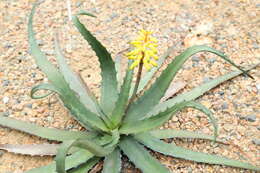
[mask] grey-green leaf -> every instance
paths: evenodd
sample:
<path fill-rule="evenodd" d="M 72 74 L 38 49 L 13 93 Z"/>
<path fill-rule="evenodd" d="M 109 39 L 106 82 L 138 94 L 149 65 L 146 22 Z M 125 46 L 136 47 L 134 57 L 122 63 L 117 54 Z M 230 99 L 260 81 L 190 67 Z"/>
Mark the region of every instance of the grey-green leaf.
<path fill-rule="evenodd" d="M 56 88 L 56 87 L 49 83 L 43 83 L 35 86 L 31 89 L 31 93 L 30 94 L 31 98 L 36 99 L 41 99 L 50 95 L 54 93 L 58 93 L 60 95 L 62 94 L 58 92 L 60 91 Z M 36 92 L 40 90 L 46 90 L 50 91 L 45 94 L 41 95 L 35 95 Z"/>
<path fill-rule="evenodd" d="M 112 115 L 111 119 L 113 123 L 113 124 L 118 125 L 121 121 L 125 113 L 126 108 L 128 104 L 129 93 L 131 86 L 133 75 L 133 70 L 130 70 L 129 67 L 131 63 L 130 61 L 128 64 L 128 67 L 126 75 L 124 79 L 123 85 L 121 87 L 120 93 L 118 99 L 116 103 L 116 105 L 112 113 Z"/>
<path fill-rule="evenodd" d="M 24 145 L 18 144 L 15 145 L 11 144 L 0 144 L 0 148 L 1 150 L 5 150 L 9 152 L 18 154 L 34 156 L 51 156 L 56 155 L 57 151 L 57 149 L 59 146 L 59 144 L 22 144 Z"/>
<path fill-rule="evenodd" d="M 72 147 L 76 147 L 81 148 L 87 150 L 92 153 L 96 156 L 100 156 L 101 157 L 106 155 L 110 153 L 111 152 L 111 148 L 107 149 L 104 148 L 97 143 L 93 141 L 85 139 L 75 139 L 77 140 L 64 141 L 59 148 L 57 152 L 57 154 L 55 158 L 56 164 L 56 169 L 58 173 L 66 173 L 65 164 L 65 159 L 67 154 Z"/>
<path fill-rule="evenodd" d="M 95 113 L 99 113 L 99 111 L 97 109 L 97 104 L 98 104 L 96 99 L 93 95 L 89 89 L 86 84 L 84 84 L 78 76 L 72 71 L 68 65 L 59 45 L 58 36 L 56 35 L 54 40 L 55 44 L 55 48 L 57 63 L 58 61 L 59 68 L 64 77 L 64 78 L 72 90 L 76 93 L 77 93 L 80 100 L 84 105 L 86 107 L 91 111 Z"/>
<path fill-rule="evenodd" d="M 75 168 L 71 170 L 67 172 L 69 173 L 88 173 L 93 167 L 94 166 L 99 162 L 100 158 L 96 157 L 93 158 L 89 160 L 85 163 L 81 165 L 76 168 Z"/>
<path fill-rule="evenodd" d="M 235 71 L 231 72 L 216 78 L 209 81 L 195 88 L 190 91 L 179 95 L 173 98 L 159 104 L 154 107 L 147 115 L 148 117 L 159 113 L 165 110 L 169 107 L 171 107 L 171 106 L 181 102 L 186 101 L 194 100 L 201 96 L 208 91 L 214 88 L 224 82 L 234 78 L 242 74 L 244 72 L 238 71 Z M 248 71 L 255 68 L 260 65 L 260 62 L 259 64 L 252 65 L 249 67 L 244 69 Z"/>
<path fill-rule="evenodd" d="M 202 112 L 206 115 L 207 115 L 209 119 L 213 126 L 214 130 L 214 141 L 216 141 L 218 129 L 217 123 L 215 117 L 214 117 L 212 112 L 207 108 L 201 104 L 194 101 L 190 101 L 184 106 L 186 107 L 190 107 L 198 110 Z"/>
<path fill-rule="evenodd" d="M 205 134 L 202 133 L 189 131 L 185 130 L 167 129 L 157 129 L 149 132 L 151 135 L 159 139 L 176 138 L 184 138 L 199 139 L 212 140 L 212 141 L 214 140 L 214 136 L 212 136 Z M 222 143 L 225 142 L 219 139 L 216 139 L 217 143 L 218 142 Z"/>
<path fill-rule="evenodd" d="M 181 102 L 183 103 L 177 104 L 163 112 L 160 113 L 155 116 L 150 117 L 146 119 L 140 120 L 137 119 L 136 121 L 125 122 L 124 121 L 119 130 L 121 132 L 119 133 L 126 134 L 139 133 L 147 131 L 155 128 L 160 126 L 168 120 L 172 115 L 178 111 L 179 111 L 184 108 L 187 103 L 185 102 Z"/>
<path fill-rule="evenodd" d="M 47 128 L 43 127 L 33 124 L 26 122 L 21 121 L 11 118 L 0 116 L 0 124 L 1 126 L 10 128 L 24 132 L 26 132 L 26 133 L 50 140 L 60 141 L 69 140 L 80 138 L 85 138 L 89 139 L 94 137 L 97 135 L 94 133 L 83 132 L 77 131 L 79 132 L 73 131 L 68 131 L 51 128 Z"/>
<path fill-rule="evenodd" d="M 73 16 L 73 20 L 74 24 L 77 28 L 86 41 L 87 40 L 90 45 L 95 52 L 99 59 L 101 70 L 102 81 L 101 82 L 101 106 L 103 110 L 104 110 L 106 114 L 111 114 L 113 109 L 115 105 L 115 103 L 118 97 L 117 86 L 117 82 L 115 66 L 114 62 L 112 59 L 110 54 L 102 44 L 95 38 L 79 20 L 77 16 Z"/>
<path fill-rule="evenodd" d="M 95 114 L 91 112 L 82 104 L 73 91 L 66 82 L 63 77 L 55 67 L 47 59 L 45 55 L 40 49 L 36 41 L 33 30 L 33 16 L 35 12 L 35 9 L 38 4 L 36 2 L 33 7 L 29 17 L 28 28 L 29 41 L 31 52 L 36 61 L 37 64 L 40 68 L 47 76 L 50 81 L 60 95 L 60 97 L 64 104 L 71 112 L 75 119 L 79 121 L 84 127 L 93 129 L 106 131 L 108 130 L 103 121 Z"/>
<path fill-rule="evenodd" d="M 191 107 L 201 111 L 207 115 L 213 124 L 214 128 L 214 135 L 216 138 L 217 132 L 217 126 L 214 118 L 211 112 L 202 105 L 193 101 L 189 101 L 185 102 L 184 100 L 184 102 L 177 104 L 169 108 L 165 111 L 161 112 L 156 115 L 140 120 L 127 122 L 122 124 L 121 128 L 119 129 L 120 133 L 127 134 L 135 133 L 139 133 L 147 131 L 153 129 L 162 125 L 168 120 L 177 112 L 186 107 Z"/>
<path fill-rule="evenodd" d="M 66 170 L 68 170 L 72 168 L 74 168 L 78 166 L 83 163 L 84 163 L 88 160 L 93 157 L 93 154 L 85 150 L 81 149 L 78 152 L 74 153 L 66 158 Z M 56 171 L 56 167 L 55 162 L 52 162 L 52 163 L 46 166 L 41 167 L 32 169 L 31 170 L 24 172 L 27 173 L 57 173 Z"/>
<path fill-rule="evenodd" d="M 118 87 L 117 87 L 120 92 L 120 89 L 123 82 L 122 66 L 122 58 L 120 54 L 118 54 L 115 58 L 115 68 L 117 75 L 116 74 L 117 78 Z"/>
<path fill-rule="evenodd" d="M 80 10 L 77 14 L 78 15 L 84 15 L 92 17 L 96 17 L 96 16 L 84 10 Z"/>
<path fill-rule="evenodd" d="M 248 73 L 246 72 L 236 65 L 221 52 L 206 46 L 194 46 L 187 49 L 181 54 L 173 59 L 173 60 L 157 79 L 153 85 L 137 100 L 132 104 L 130 105 L 129 110 L 125 119 L 123 120 L 128 121 L 135 121 L 138 117 L 146 115 L 155 105 L 159 103 L 160 100 L 164 95 L 171 82 L 174 78 L 177 73 L 181 68 L 183 64 L 187 61 L 189 57 L 199 52 L 210 52 L 215 54 L 219 56 L 223 59 L 231 64 L 240 70 L 244 73 Z"/>
<path fill-rule="evenodd" d="M 37 64 L 42 71 L 46 74 L 48 78 L 55 87 L 59 89 L 59 91 L 62 91 L 64 87 L 65 82 L 62 76 L 59 72 L 55 67 L 55 66 L 48 61 L 45 55 L 40 49 L 36 41 L 35 36 L 33 29 L 33 16 L 35 12 L 35 9 L 38 4 L 39 3 L 35 3 L 35 4 L 33 7 L 29 17 L 28 28 L 28 34 L 30 47 L 30 51 L 31 53 L 35 59 Z"/>
<path fill-rule="evenodd" d="M 126 137 L 122 139 L 119 145 L 121 149 L 127 156 L 134 164 L 137 168 L 142 169 L 140 170 L 144 173 L 170 173 L 170 171 L 165 167 L 157 160 L 151 156 L 147 150 L 135 140 L 131 137 Z"/>
<path fill-rule="evenodd" d="M 104 162 L 102 173 L 120 173 L 121 167 L 121 156 L 120 151 L 117 147 L 113 152 L 106 156 Z"/>
<path fill-rule="evenodd" d="M 160 153 L 182 159 L 205 163 L 214 164 L 225 165 L 235 167 L 260 171 L 260 168 L 257 167 L 251 164 L 235 160 L 230 159 L 220 156 L 209 154 L 198 152 L 193 151 L 174 145 L 166 143 L 152 136 L 147 133 L 144 134 L 136 135 L 135 138 L 149 148 Z"/>

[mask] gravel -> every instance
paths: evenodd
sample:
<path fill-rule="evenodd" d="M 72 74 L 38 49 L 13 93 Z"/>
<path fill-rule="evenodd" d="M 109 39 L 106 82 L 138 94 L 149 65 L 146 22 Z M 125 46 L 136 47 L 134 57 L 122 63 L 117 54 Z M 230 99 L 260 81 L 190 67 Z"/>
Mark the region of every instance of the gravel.
<path fill-rule="evenodd" d="M 2 100 L 4 104 L 7 104 L 9 101 L 9 97 L 5 96 L 4 96 Z"/>
<path fill-rule="evenodd" d="M 192 56 L 192 61 L 197 62 L 201 61 L 200 60 L 200 57 L 196 56 Z"/>
<path fill-rule="evenodd" d="M 227 107 L 229 107 L 227 102 L 225 102 L 221 105 L 221 109 L 224 109 L 222 110 L 227 109 L 229 108 Z"/>
<path fill-rule="evenodd" d="M 249 115 L 245 117 L 245 121 L 246 120 L 250 122 L 255 122 L 256 120 L 256 115 L 252 114 L 254 115 Z"/>
<path fill-rule="evenodd" d="M 260 146 L 260 139 L 254 139 L 252 140 L 253 144 Z"/>
<path fill-rule="evenodd" d="M 114 58 L 116 53 L 128 48 L 128 42 L 135 37 L 137 32 L 142 28 L 154 31 L 154 35 L 159 41 L 159 52 L 160 56 L 167 48 L 174 45 L 175 49 L 168 62 L 189 46 L 196 44 L 206 44 L 223 52 L 240 66 L 245 66 L 259 62 L 259 44 L 257 40 L 259 33 L 257 23 L 259 19 L 258 11 L 259 5 L 256 0 L 224 1 L 189 1 L 177 0 L 155 1 L 127 0 L 123 1 L 107 0 L 86 1 L 79 0 L 71 2 L 73 15 L 83 8 L 96 15 L 96 19 L 81 15 L 81 20 L 109 50 Z M 31 1 L 0 1 L 0 54 L 0 77 L 1 81 L 0 90 L 0 111 L 6 116 L 33 123 L 46 127 L 64 129 L 73 127 L 76 131 L 82 129 L 71 117 L 61 103 L 56 101 L 49 105 L 49 99 L 57 100 L 55 95 L 44 99 L 32 100 L 29 95 L 32 87 L 46 81 L 46 76 L 35 66 L 35 61 L 28 52 L 27 20 L 32 5 Z M 235 147 L 222 145 L 212 148 L 207 141 L 197 140 L 191 142 L 175 139 L 176 144 L 193 150 L 214 153 L 227 157 L 237 159 L 244 157 L 251 163 L 260 166 L 259 157 L 259 146 L 251 141 L 259 140 L 259 125 L 260 89 L 260 82 L 259 68 L 251 72 L 255 79 L 238 77 L 217 87 L 200 98 L 206 102 L 207 107 L 214 111 L 214 115 L 218 120 L 220 138 L 227 139 L 239 146 L 240 150 Z M 74 71 L 80 72 L 84 79 L 96 96 L 100 96 L 100 74 L 99 63 L 95 55 L 85 41 L 68 20 L 66 5 L 65 1 L 57 1 L 45 0 L 37 10 L 34 24 L 39 44 L 43 50 L 47 50 L 48 57 L 55 65 L 55 60 L 53 56 L 53 36 L 57 29 L 60 34 L 61 47 L 66 50 L 67 46 L 72 44 L 71 51 L 63 51 Z M 215 55 L 206 53 L 199 53 L 185 63 L 186 68 L 176 75 L 176 80 L 185 80 L 189 85 L 182 91 L 187 91 L 201 83 L 233 70 L 233 68 Z M 168 128 L 180 129 L 212 134 L 212 129 L 205 115 L 191 109 L 186 109 L 178 114 L 177 121 L 171 121 L 167 123 Z M 0 172 L 22 172 L 35 167 L 46 165 L 54 159 L 50 157 L 34 158 L 6 153 L 0 157 Z M 200 164 L 158 155 L 158 159 L 176 173 L 192 171 L 193 172 L 221 172 L 236 173 L 248 171 L 227 167 L 204 164 Z M 20 143 L 27 144 L 48 142 L 44 140 L 4 128 L 0 128 L 0 143 Z M 243 115 L 256 115 L 250 120 L 240 119 L 236 114 Z M 134 169 L 130 167 L 123 170 L 123 172 L 132 173 Z M 14 101 L 20 99 L 20 104 Z M 91 78 L 86 76 L 91 73 Z"/>

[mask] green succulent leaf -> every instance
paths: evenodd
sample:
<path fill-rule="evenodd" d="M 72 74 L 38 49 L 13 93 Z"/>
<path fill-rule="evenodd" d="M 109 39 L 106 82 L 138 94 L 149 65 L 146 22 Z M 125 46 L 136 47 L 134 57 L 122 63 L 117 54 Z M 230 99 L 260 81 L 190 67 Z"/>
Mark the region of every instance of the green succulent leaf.
<path fill-rule="evenodd" d="M 223 83 L 240 75 L 244 72 L 240 71 L 234 71 L 232 72 L 231 72 L 216 78 L 209 81 L 195 88 L 190 91 L 179 95 L 173 98 L 159 104 L 154 107 L 147 115 L 148 117 L 159 113 L 160 112 L 164 111 L 169 107 L 181 102 L 186 101 L 194 100 L 201 96 L 208 91 Z M 260 65 L 260 63 L 256 64 L 249 67 L 244 69 L 247 71 L 251 70 L 255 68 Z"/>
<path fill-rule="evenodd" d="M 79 138 L 83 138 L 90 139 L 95 137 L 97 135 L 96 134 L 92 132 L 68 131 L 51 128 L 47 128 L 43 127 L 33 124 L 26 122 L 25 122 L 11 118 L 0 116 L 0 124 L 1 126 L 11 128 L 20 131 L 43 138 L 50 140 L 61 141 L 70 140 Z"/>
<path fill-rule="evenodd" d="M 77 94 L 80 100 L 84 105 L 86 107 L 91 111 L 98 114 L 100 112 L 100 108 L 98 107 L 98 103 L 96 99 L 87 86 L 70 68 L 67 63 L 65 58 L 61 50 L 58 40 L 58 36 L 56 34 L 55 38 L 54 43 L 55 41 L 55 46 L 56 58 L 61 72 L 64 77 L 65 80 L 73 91 Z"/>
<path fill-rule="evenodd" d="M 77 14 L 78 15 L 84 15 L 92 17 L 96 17 L 96 16 L 84 10 L 80 10 Z"/>
<path fill-rule="evenodd" d="M 113 147 L 118 144 L 118 143 L 120 139 L 120 135 L 118 129 L 113 129 L 115 130 L 111 130 L 112 135 L 111 138 L 112 138 L 111 142 L 106 145 L 105 147 Z"/>
<path fill-rule="evenodd" d="M 170 171 L 165 167 L 157 160 L 151 156 L 147 150 L 134 139 L 133 138 L 129 136 L 124 138 L 120 141 L 119 145 L 121 149 L 127 156 L 134 164 L 137 168 L 142 169 L 140 170 L 144 173 L 159 173 L 157 172 L 164 173 L 170 173 Z"/>
<path fill-rule="evenodd" d="M 211 164 L 214 164 L 223 165 L 235 167 L 249 169 L 253 170 L 260 171 L 260 169 L 255 166 L 248 163 L 243 162 L 226 158 L 221 156 L 192 151 L 178 146 L 166 143 L 152 136 L 147 133 L 144 134 L 136 135 L 135 138 L 136 139 L 143 144 L 149 148 L 160 153 L 182 159 Z"/>
<path fill-rule="evenodd" d="M 186 101 L 183 102 L 178 104 L 177 104 L 167 109 L 166 111 L 158 113 L 157 115 L 140 120 L 134 121 L 135 122 L 130 121 L 130 122 L 123 123 L 120 129 L 119 128 L 120 133 L 124 134 L 139 133 L 147 131 L 153 129 L 162 125 L 168 120 L 177 112 L 181 110 L 186 107 L 191 107 L 203 112 L 204 113 L 208 116 L 213 124 L 214 128 L 214 135 L 216 138 L 217 132 L 217 125 L 213 116 L 211 112 L 206 108 L 202 105 L 193 101 L 184 102 Z"/>
<path fill-rule="evenodd" d="M 117 147 L 113 152 L 106 156 L 104 162 L 102 173 L 120 173 L 121 167 L 121 156 L 120 151 Z"/>
<path fill-rule="evenodd" d="M 90 171 L 93 167 L 95 165 L 99 162 L 100 158 L 96 157 L 93 158 L 89 160 L 85 163 L 79 166 L 78 167 L 68 171 L 68 173 L 86 173 Z"/>
<path fill-rule="evenodd" d="M 158 65 L 158 66 L 153 68 L 149 71 L 146 73 L 145 74 L 141 79 L 138 89 L 138 90 L 137 94 L 138 93 L 143 90 L 154 76 L 158 70 L 162 66 L 165 61 L 170 55 L 173 51 L 174 50 L 174 46 L 170 46 L 172 47 L 169 47 L 165 53 L 161 56 L 157 63 Z M 133 91 L 134 86 L 131 91 L 131 96 Z"/>
<path fill-rule="evenodd" d="M 159 139 L 176 138 L 183 138 L 200 139 L 210 140 L 212 141 L 214 140 L 214 136 L 209 135 L 201 133 L 184 130 L 168 129 L 157 129 L 149 132 L 151 135 Z M 218 142 L 222 143 L 225 142 L 219 139 L 216 139 L 217 143 Z"/>
<path fill-rule="evenodd" d="M 121 70 L 122 68 L 122 64 L 121 66 L 122 59 L 121 55 L 117 55 L 115 58 L 115 68 L 117 75 L 116 75 L 117 77 L 118 87 L 117 87 L 120 92 L 120 90 L 121 86 L 123 82 L 123 75 Z"/>
<path fill-rule="evenodd" d="M 193 101 L 189 101 L 187 105 L 184 106 L 186 107 L 190 107 L 198 110 L 202 112 L 206 115 L 207 115 L 207 116 L 212 124 L 214 129 L 214 141 L 216 141 L 218 129 L 217 123 L 215 117 L 214 117 L 212 112 L 207 108 L 203 105 L 199 103 Z"/>
<path fill-rule="evenodd" d="M 160 113 L 155 116 L 146 119 L 133 121 L 123 123 L 120 128 L 119 131 L 121 134 L 126 134 L 139 133 L 147 131 L 155 128 L 160 126 L 168 120 L 169 120 L 172 115 L 178 111 L 179 111 L 184 108 L 187 103 L 188 102 L 184 102 L 177 104 L 163 112 Z"/>
<path fill-rule="evenodd" d="M 101 84 L 101 106 L 103 110 L 104 110 L 106 114 L 111 114 L 114 107 L 117 99 L 118 97 L 117 86 L 117 82 L 115 66 L 114 62 L 111 57 L 111 56 L 104 46 L 95 38 L 79 20 L 77 16 L 73 16 L 73 22 L 75 26 L 76 26 L 78 30 L 84 38 L 90 45 L 95 52 L 99 59 L 101 70 L 102 81 Z"/>
<path fill-rule="evenodd" d="M 56 169 L 58 173 L 66 173 L 65 164 L 66 155 L 72 147 L 76 147 L 80 148 L 85 149 L 92 153 L 96 156 L 102 157 L 112 152 L 112 148 L 108 148 L 106 149 L 101 146 L 97 143 L 93 141 L 85 139 L 75 139 L 77 140 L 64 141 L 62 145 L 59 148 L 55 159 L 56 163 Z"/>
<path fill-rule="evenodd" d="M 49 83 L 43 83 L 41 84 L 40 84 L 36 86 L 35 86 L 31 89 L 31 93 L 30 94 L 31 98 L 36 99 L 41 99 L 46 97 L 54 93 L 59 93 L 60 96 L 59 90 L 56 87 Z M 40 90 L 48 90 L 49 92 L 45 94 L 41 95 L 35 95 L 36 92 Z"/>
<path fill-rule="evenodd" d="M 64 141 L 58 149 L 57 154 L 55 158 L 56 164 L 56 171 L 59 173 L 66 173 L 65 165 L 65 161 L 67 154 L 68 153 L 70 148 L 71 148 L 73 144 L 76 140 L 71 140 L 69 141 Z"/>
<path fill-rule="evenodd" d="M 33 16 L 35 12 L 35 9 L 38 4 L 36 2 L 32 9 L 29 19 L 28 28 L 28 34 L 29 38 L 30 50 L 31 53 L 35 59 L 37 64 L 42 71 L 46 74 L 48 78 L 55 87 L 62 93 L 61 91 L 63 91 L 63 88 L 66 88 L 65 84 L 66 84 L 62 76 L 53 64 L 50 63 L 47 59 L 45 55 L 40 49 L 36 41 L 35 36 L 33 29 Z"/>
<path fill-rule="evenodd" d="M 66 170 L 68 170 L 76 167 L 86 162 L 93 157 L 93 154 L 89 152 L 86 150 L 80 149 L 80 150 L 76 152 L 71 155 L 66 157 L 65 166 L 66 164 Z M 46 166 L 38 167 L 40 168 L 35 168 L 25 172 L 26 173 L 57 173 L 56 170 L 56 164 L 57 163 L 53 162 L 52 163 Z"/>
<path fill-rule="evenodd" d="M 128 67 L 125 78 L 124 79 L 123 85 L 121 87 L 120 93 L 118 99 L 116 103 L 116 105 L 112 113 L 112 117 L 111 117 L 113 124 L 118 125 L 121 121 L 125 113 L 126 108 L 128 104 L 129 92 L 130 90 L 133 77 L 133 70 L 130 70 L 129 68 L 131 64 L 131 60 L 130 62 L 129 60 Z"/>
<path fill-rule="evenodd" d="M 87 108 L 92 112 L 93 112 L 101 116 L 101 117 L 106 123 L 106 124 L 110 125 L 110 122 L 99 106 L 98 102 L 95 97 L 86 84 L 80 77 L 74 74 L 74 73 L 69 67 L 66 62 L 65 58 L 62 53 L 61 49 L 58 42 L 58 38 L 56 34 L 55 41 L 55 50 L 57 59 L 60 69 L 60 70 L 69 86 L 77 95 L 79 99 L 84 105 Z"/>
<path fill-rule="evenodd" d="M 161 98 L 163 97 L 171 82 L 174 78 L 177 73 L 181 68 L 184 63 L 188 60 L 188 58 L 195 54 L 199 52 L 210 52 L 219 56 L 223 59 L 231 64 L 240 70 L 244 73 L 246 74 L 248 73 L 236 65 L 221 52 L 218 51 L 212 48 L 205 46 L 194 46 L 187 49 L 181 54 L 173 59 L 173 60 L 168 66 L 162 73 L 159 78 L 157 78 L 155 82 L 144 94 L 132 104 L 130 106 L 126 116 L 125 121 L 134 121 L 142 116 L 146 115 L 149 111 L 151 109 L 157 104 L 158 104 Z"/>
<path fill-rule="evenodd" d="M 37 64 L 40 68 L 47 76 L 50 81 L 60 95 L 60 97 L 64 104 L 70 111 L 76 120 L 77 119 L 84 127 L 93 129 L 98 130 L 108 131 L 107 127 L 106 126 L 102 120 L 95 114 L 91 112 L 82 104 L 73 91 L 66 82 L 63 77 L 60 73 L 47 59 L 45 55 L 40 49 L 37 43 L 36 42 L 33 30 L 33 16 L 35 12 L 35 9 L 38 4 L 36 2 L 32 9 L 29 19 L 28 27 L 29 41 L 31 52 L 36 61 Z"/>

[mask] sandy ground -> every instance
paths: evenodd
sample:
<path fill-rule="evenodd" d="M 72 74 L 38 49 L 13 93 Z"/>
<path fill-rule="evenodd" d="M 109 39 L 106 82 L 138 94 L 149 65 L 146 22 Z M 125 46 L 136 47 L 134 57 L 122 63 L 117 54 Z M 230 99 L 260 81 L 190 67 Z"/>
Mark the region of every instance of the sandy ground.
<path fill-rule="evenodd" d="M 142 0 L 72 0 L 72 12 L 76 13 L 81 9 L 87 10 L 98 16 L 98 18 L 81 17 L 82 21 L 108 49 L 114 57 L 118 52 L 128 48 L 128 41 L 134 38 L 138 30 L 143 29 L 154 30 L 154 35 L 159 41 L 159 52 L 160 56 L 169 46 L 176 45 L 173 57 L 194 43 L 206 44 L 224 52 L 236 63 L 243 66 L 259 62 L 260 53 L 259 32 L 259 16 L 260 4 L 255 0 L 239 0 L 235 1 L 207 0 L 184 1 L 180 0 L 170 1 Z M 39 70 L 29 53 L 27 37 L 27 21 L 33 0 L 0 0 L 0 111 L 3 115 L 49 127 L 72 130 L 81 129 L 54 96 L 40 100 L 32 100 L 29 95 L 31 88 L 37 84 L 46 81 L 46 77 Z M 260 166 L 260 123 L 260 74 L 258 69 L 251 71 L 256 80 L 244 77 L 239 77 L 216 88 L 199 99 L 200 102 L 213 110 L 220 126 L 220 138 L 230 141 L 240 146 L 242 152 L 230 146 L 214 145 L 208 142 L 197 140 L 173 140 L 179 145 L 199 151 L 220 154 L 231 158 L 243 160 L 251 163 Z M 89 47 L 69 21 L 65 1 L 58 1 L 46 0 L 38 9 L 35 18 L 35 27 L 41 48 L 49 55 L 50 60 L 54 62 L 53 53 L 53 35 L 57 29 L 60 33 L 62 47 L 73 69 L 81 74 L 92 90 L 99 96 L 100 71 L 98 61 Z M 200 54 L 193 57 L 185 64 L 183 69 L 178 75 L 176 80 L 185 80 L 189 85 L 183 90 L 186 91 L 202 82 L 235 69 L 212 54 Z M 24 156 L 0 152 L 0 173 L 19 173 L 32 168 L 47 164 L 52 161 L 52 157 L 36 157 Z M 205 116 L 196 111 L 189 109 L 180 113 L 166 124 L 164 128 L 188 129 L 211 134 L 212 129 Z M 203 172 L 251 172 L 244 170 L 219 166 L 215 166 L 190 162 L 154 154 L 174 172 L 192 173 Z M 4 128 L 0 128 L 0 144 L 22 144 L 47 143 L 48 141 L 22 133 Z M 123 172 L 138 172 L 128 164 L 124 164 Z"/>

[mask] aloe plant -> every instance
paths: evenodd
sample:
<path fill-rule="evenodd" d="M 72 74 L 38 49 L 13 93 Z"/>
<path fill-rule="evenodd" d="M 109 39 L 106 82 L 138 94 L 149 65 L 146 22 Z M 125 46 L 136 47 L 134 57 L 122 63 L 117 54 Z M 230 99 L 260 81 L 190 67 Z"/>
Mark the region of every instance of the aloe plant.
<path fill-rule="evenodd" d="M 55 39 L 55 50 L 59 69 L 50 63 L 37 44 L 33 30 L 33 17 L 37 3 L 33 7 L 29 17 L 28 30 L 31 53 L 39 67 L 48 77 L 49 83 L 44 83 L 31 88 L 31 98 L 40 99 L 56 93 L 74 118 L 88 130 L 76 132 L 46 128 L 6 117 L 0 116 L 0 126 L 11 128 L 44 138 L 61 142 L 56 151 L 55 161 L 49 165 L 27 171 L 26 173 L 73 173 L 88 172 L 94 165 L 103 160 L 103 173 L 119 173 L 121 169 L 121 156 L 123 152 L 135 166 L 145 173 L 171 172 L 149 153 L 145 147 L 163 154 L 174 157 L 203 163 L 224 165 L 259 171 L 260 169 L 252 164 L 226 158 L 221 156 L 197 152 L 164 142 L 159 139 L 174 138 L 197 138 L 221 142 L 217 137 L 217 124 L 211 111 L 201 104 L 194 100 L 216 86 L 241 74 L 249 75 L 248 71 L 259 65 L 252 65 L 244 70 L 235 64 L 222 53 L 212 48 L 203 45 L 190 47 L 174 59 L 155 81 L 150 88 L 143 92 L 145 87 L 173 50 L 171 47 L 157 62 L 156 40 L 150 36 L 150 32 L 143 30 L 137 40 L 132 43 L 136 49 L 127 54 L 129 61 L 123 81 L 117 77 L 122 75 L 118 69 L 120 65 L 118 61 L 114 62 L 110 54 L 105 48 L 80 21 L 76 14 L 73 18 L 74 25 L 95 52 L 100 62 L 102 80 L 101 85 L 101 97 L 99 102 L 95 97 L 85 83 L 80 80 L 68 66 L 62 53 L 57 37 Z M 160 102 L 171 82 L 184 63 L 193 55 L 199 52 L 210 52 L 217 55 L 240 70 L 220 76 L 189 91 L 166 101 Z M 157 129 L 170 119 L 179 111 L 188 107 L 196 109 L 206 114 L 214 128 L 214 136 L 185 131 L 180 131 L 171 129 L 163 130 Z M 135 67 L 139 67 L 136 84 L 132 82 Z M 42 95 L 35 94 L 40 90 L 47 90 L 48 94 Z M 148 72 L 141 78 L 143 64 Z M 94 16 L 82 10 L 78 15 Z M 150 48 L 145 50 L 144 44 Z M 121 88 L 117 87 L 122 83 Z"/>

